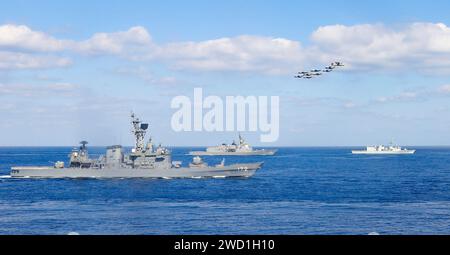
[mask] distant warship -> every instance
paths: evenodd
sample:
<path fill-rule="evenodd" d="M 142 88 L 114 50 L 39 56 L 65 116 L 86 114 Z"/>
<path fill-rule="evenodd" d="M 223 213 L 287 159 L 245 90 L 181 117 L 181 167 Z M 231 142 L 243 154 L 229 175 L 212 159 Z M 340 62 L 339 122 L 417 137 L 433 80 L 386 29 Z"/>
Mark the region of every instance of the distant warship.
<path fill-rule="evenodd" d="M 219 146 L 209 147 L 204 151 L 192 151 L 189 153 L 190 155 L 205 156 L 255 156 L 259 155 L 266 156 L 274 155 L 278 150 L 268 150 L 262 149 L 256 150 L 252 148 L 252 146 L 247 143 L 239 133 L 239 144 L 237 144 L 233 141 L 232 145 L 224 144 Z"/>
<path fill-rule="evenodd" d="M 255 174 L 256 171 L 262 167 L 263 162 L 253 163 L 225 165 L 224 160 L 219 164 L 211 167 L 198 156 L 194 157 L 188 167 L 182 167 L 182 162 L 176 161 L 172 161 L 170 151 L 160 145 L 155 150 L 151 138 L 145 146 L 144 140 L 149 125 L 140 121 L 134 114 L 131 114 L 133 131 L 135 138 L 135 145 L 129 154 L 124 153 L 124 148 L 119 145 L 107 147 L 106 155 L 101 156 L 97 159 L 93 159 L 89 158 L 86 141 L 81 142 L 81 146 L 73 150 L 69 156 L 70 159 L 68 167 L 65 167 L 65 163 L 61 161 L 56 162 L 53 167 L 11 167 L 11 177 L 50 178 L 193 178 L 212 177 L 216 178 L 233 177 L 249 177 Z"/>
<path fill-rule="evenodd" d="M 365 150 L 354 150 L 353 149 L 352 154 L 366 154 L 371 155 L 384 154 L 382 155 L 391 154 L 414 154 L 416 150 L 412 150 L 401 148 L 400 146 L 396 146 L 391 143 L 389 146 L 380 145 L 376 146 L 367 146 Z"/>

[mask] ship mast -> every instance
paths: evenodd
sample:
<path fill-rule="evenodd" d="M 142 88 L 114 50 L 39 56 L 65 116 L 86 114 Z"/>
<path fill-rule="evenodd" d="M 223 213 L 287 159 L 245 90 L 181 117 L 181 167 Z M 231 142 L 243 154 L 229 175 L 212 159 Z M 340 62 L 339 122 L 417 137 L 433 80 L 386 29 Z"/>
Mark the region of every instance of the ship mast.
<path fill-rule="evenodd" d="M 245 141 L 241 135 L 241 133 L 239 133 L 239 144 L 242 145 L 246 142 Z"/>
<path fill-rule="evenodd" d="M 135 137 L 135 152 L 143 152 L 145 149 L 144 140 L 149 124 L 143 123 L 136 117 L 134 113 L 132 113 L 131 116 L 132 121 L 131 121 L 133 128 L 132 132 Z"/>

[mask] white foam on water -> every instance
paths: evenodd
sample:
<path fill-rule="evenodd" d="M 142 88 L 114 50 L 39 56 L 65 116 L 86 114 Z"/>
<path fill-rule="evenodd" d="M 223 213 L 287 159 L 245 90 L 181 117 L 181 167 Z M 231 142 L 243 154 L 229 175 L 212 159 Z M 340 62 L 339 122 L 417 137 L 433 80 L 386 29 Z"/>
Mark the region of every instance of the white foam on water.
<path fill-rule="evenodd" d="M 0 178 L 13 178 L 9 175 L 2 175 L 4 176 L 0 176 Z"/>
<path fill-rule="evenodd" d="M 371 232 L 369 233 L 367 234 L 369 235 L 381 235 L 377 232 Z"/>
<path fill-rule="evenodd" d="M 213 178 L 226 178 L 226 176 L 213 176 Z"/>
<path fill-rule="evenodd" d="M 77 232 L 70 232 L 68 233 L 66 234 L 68 235 L 81 235 Z"/>

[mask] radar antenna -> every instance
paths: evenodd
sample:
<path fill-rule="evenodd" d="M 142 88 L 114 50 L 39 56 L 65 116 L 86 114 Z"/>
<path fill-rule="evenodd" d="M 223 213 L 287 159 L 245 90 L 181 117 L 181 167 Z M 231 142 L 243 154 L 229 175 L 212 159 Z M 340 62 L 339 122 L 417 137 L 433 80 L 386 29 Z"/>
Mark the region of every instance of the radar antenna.
<path fill-rule="evenodd" d="M 79 149 L 83 150 L 86 150 L 86 145 L 89 143 L 86 141 L 81 141 L 80 144 L 81 144 L 81 148 Z"/>

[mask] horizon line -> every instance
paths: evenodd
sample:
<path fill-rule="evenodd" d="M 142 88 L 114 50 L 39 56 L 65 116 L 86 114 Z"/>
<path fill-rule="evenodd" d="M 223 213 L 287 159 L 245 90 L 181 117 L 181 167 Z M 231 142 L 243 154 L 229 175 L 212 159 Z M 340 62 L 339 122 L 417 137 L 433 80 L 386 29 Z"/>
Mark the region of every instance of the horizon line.
<path fill-rule="evenodd" d="M 251 147 L 258 148 L 332 148 L 330 147 L 336 148 L 343 147 L 341 148 L 357 147 L 361 147 L 374 146 L 372 145 L 291 145 L 269 146 L 256 146 Z M 0 145 L 0 148 L 29 148 L 45 147 L 50 148 L 55 147 L 53 148 L 62 147 L 78 147 L 78 145 L 74 146 L 75 145 Z M 202 148 L 207 147 L 216 146 L 218 145 L 197 145 L 193 146 L 189 145 L 165 145 L 162 147 L 185 148 Z M 446 145 L 398 145 L 404 147 L 450 147 L 450 144 Z M 89 146 L 94 148 L 103 147 L 109 147 L 114 145 L 95 145 Z M 135 146 L 131 145 L 120 145 L 123 147 L 129 147 L 131 148 Z"/>

